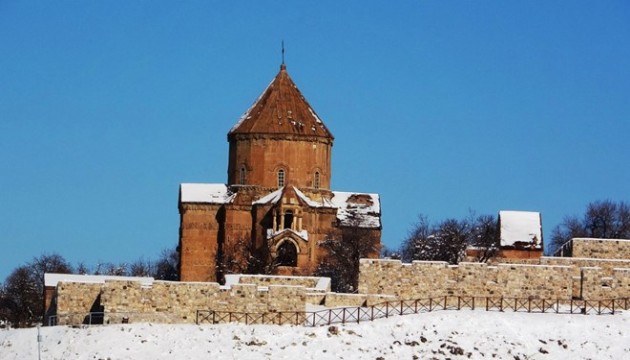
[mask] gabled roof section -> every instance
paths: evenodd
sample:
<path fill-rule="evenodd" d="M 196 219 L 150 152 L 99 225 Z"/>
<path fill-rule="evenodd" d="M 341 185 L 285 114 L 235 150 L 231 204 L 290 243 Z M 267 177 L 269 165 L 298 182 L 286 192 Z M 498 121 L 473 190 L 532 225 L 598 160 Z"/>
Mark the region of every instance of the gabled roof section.
<path fill-rule="evenodd" d="M 184 183 L 180 185 L 180 203 L 197 203 L 220 204 L 224 204 L 231 203 L 236 195 L 237 194 L 231 192 L 225 184 L 212 184 L 190 183 Z"/>
<path fill-rule="evenodd" d="M 284 187 L 282 187 L 277 190 L 266 195 L 257 200 L 252 203 L 254 205 L 262 205 L 270 203 L 275 205 L 282 197 L 284 191 Z"/>
<path fill-rule="evenodd" d="M 283 63 L 278 74 L 249 109 L 244 114 L 228 134 L 228 140 L 238 134 L 281 134 L 328 138 L 332 140 L 333 136 L 306 100 L 289 75 Z"/>

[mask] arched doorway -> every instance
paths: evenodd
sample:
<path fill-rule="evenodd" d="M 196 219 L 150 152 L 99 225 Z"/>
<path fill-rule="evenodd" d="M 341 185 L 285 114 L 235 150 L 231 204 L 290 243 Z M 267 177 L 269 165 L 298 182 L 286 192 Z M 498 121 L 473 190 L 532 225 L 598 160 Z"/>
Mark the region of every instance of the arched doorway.
<path fill-rule="evenodd" d="M 284 240 L 277 249 L 276 262 L 278 266 L 286 266 L 297 267 L 297 256 L 298 252 L 296 247 L 293 242 L 288 240 Z"/>

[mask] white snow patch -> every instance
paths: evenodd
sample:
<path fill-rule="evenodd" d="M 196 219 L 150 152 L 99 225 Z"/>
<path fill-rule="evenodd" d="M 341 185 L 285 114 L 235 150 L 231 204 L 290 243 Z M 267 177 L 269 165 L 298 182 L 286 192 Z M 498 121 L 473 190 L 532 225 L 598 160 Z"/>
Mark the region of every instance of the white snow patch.
<path fill-rule="evenodd" d="M 99 275 L 89 275 L 69 274 L 49 273 L 45 273 L 44 276 L 45 287 L 56 287 L 59 282 L 91 283 L 104 283 L 108 280 L 140 282 L 142 286 L 151 286 L 154 281 L 154 277 L 133 277 L 121 276 Z"/>
<path fill-rule="evenodd" d="M 226 324 L 222 325 L 181 325 L 129 324 L 97 326 L 78 328 L 59 326 L 41 328 L 41 359 L 185 359 L 373 359 L 380 357 L 387 359 L 469 358 L 478 359 L 628 359 L 630 355 L 630 312 L 613 315 L 579 315 L 533 314 L 513 312 L 461 311 L 439 311 L 417 315 L 397 316 L 366 323 L 316 327 Z M 0 330 L 0 356 L 3 360 L 36 359 L 38 355 L 37 328 Z"/>
<path fill-rule="evenodd" d="M 542 248 L 542 229 L 540 213 L 527 211 L 499 211 L 501 246 L 514 246 L 516 242 L 527 243 L 532 243 L 536 249 Z"/>
<path fill-rule="evenodd" d="M 378 194 L 343 192 L 333 191 L 334 197 L 330 200 L 334 206 L 338 208 L 337 219 L 344 225 L 354 225 L 350 223 L 354 214 L 356 219 L 359 220 L 359 227 L 376 228 L 380 227 L 380 199 Z M 368 200 L 367 203 L 353 202 L 352 197 L 359 197 Z"/>
<path fill-rule="evenodd" d="M 183 203 L 208 203 L 221 204 L 230 203 L 236 195 L 230 192 L 228 187 L 224 184 L 212 184 L 190 183 L 184 183 L 180 185 L 180 201 Z"/>

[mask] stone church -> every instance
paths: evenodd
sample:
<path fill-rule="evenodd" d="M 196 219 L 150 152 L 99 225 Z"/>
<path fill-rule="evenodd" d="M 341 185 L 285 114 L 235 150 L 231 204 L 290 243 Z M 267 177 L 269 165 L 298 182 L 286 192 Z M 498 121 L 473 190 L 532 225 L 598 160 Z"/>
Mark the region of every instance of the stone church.
<path fill-rule="evenodd" d="M 381 231 L 380 199 L 378 194 L 331 191 L 331 157 L 334 137 L 301 93 L 282 64 L 279 72 L 266 89 L 227 134 L 229 151 L 227 184 L 207 184 L 185 183 L 180 185 L 179 201 L 180 227 L 179 249 L 180 257 L 180 281 L 218 281 L 226 273 L 265 273 L 291 275 L 313 275 L 320 265 L 331 256 L 330 244 L 349 244 L 351 235 L 359 234 L 369 250 L 361 256 L 375 258 L 379 255 Z"/>

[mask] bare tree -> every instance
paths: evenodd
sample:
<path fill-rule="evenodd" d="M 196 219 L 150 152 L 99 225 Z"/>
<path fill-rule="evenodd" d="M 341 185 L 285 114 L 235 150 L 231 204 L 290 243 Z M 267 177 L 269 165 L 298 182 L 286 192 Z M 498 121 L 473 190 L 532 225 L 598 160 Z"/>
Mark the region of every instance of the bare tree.
<path fill-rule="evenodd" d="M 33 259 L 29 267 L 32 273 L 34 279 L 36 279 L 36 286 L 38 291 L 43 295 L 44 285 L 44 273 L 72 273 L 73 271 L 72 266 L 67 262 L 63 256 L 54 253 L 52 254 L 44 254 Z"/>
<path fill-rule="evenodd" d="M 403 261 L 409 262 L 423 258 L 422 249 L 424 248 L 424 244 L 428 242 L 433 230 L 430 221 L 426 215 L 420 214 L 416 222 L 410 231 L 408 236 L 402 244 L 400 252 Z"/>
<path fill-rule="evenodd" d="M 35 323 L 40 320 L 43 312 L 43 293 L 38 290 L 38 280 L 35 276 L 35 273 L 30 269 L 28 265 L 24 265 L 17 268 L 9 275 L 4 286 L 3 297 L 0 305 L 1 307 L 0 311 L 14 327 L 24 327 L 31 326 Z"/>
<path fill-rule="evenodd" d="M 403 261 L 409 262 L 413 260 L 438 261 L 445 261 L 451 264 L 457 264 L 464 258 L 466 249 L 470 245 L 478 249 L 477 261 L 484 262 L 496 255 L 498 248 L 498 231 L 496 217 L 489 215 L 476 216 L 472 210 L 469 216 L 463 220 L 447 219 L 433 225 L 425 215 L 419 215 L 416 223 L 412 228 L 407 238 L 403 243 L 400 250 Z"/>
<path fill-rule="evenodd" d="M 179 259 L 179 254 L 176 247 L 172 249 L 164 249 L 162 252 L 160 257 L 155 264 L 152 274 L 155 279 L 175 281 L 179 279 L 178 265 Z"/>
<path fill-rule="evenodd" d="M 375 232 L 375 229 L 366 227 L 362 224 L 361 216 L 353 213 L 349 217 L 346 221 L 346 225 L 341 227 L 340 239 L 338 234 L 330 234 L 329 239 L 320 243 L 327 250 L 327 255 L 316 271 L 316 275 L 331 277 L 331 286 L 333 291 L 340 292 L 353 293 L 358 290 L 359 267 L 361 258 L 374 257 L 380 253 L 379 239 Z"/>
<path fill-rule="evenodd" d="M 436 261 L 445 261 L 456 265 L 464 256 L 466 247 L 471 237 L 471 224 L 466 220 L 447 219 L 435 225 L 431 225 L 426 216 L 420 215 L 416 224 L 403 244 L 401 252 L 405 261 L 417 260 Z"/>
<path fill-rule="evenodd" d="M 141 258 L 130 264 L 129 269 L 129 276 L 146 277 L 152 276 L 155 272 L 155 265 L 152 261 Z"/>
<path fill-rule="evenodd" d="M 551 243 L 550 249 L 552 253 L 573 238 L 581 237 L 600 238 L 626 239 L 630 238 L 630 205 L 624 201 L 614 202 L 610 200 L 592 202 L 587 205 L 586 210 L 582 218 L 575 216 L 568 216 L 557 226 L 552 230 Z"/>
<path fill-rule="evenodd" d="M 471 218 L 470 222 L 472 223 L 470 245 L 474 247 L 476 251 L 476 260 L 479 262 L 486 262 L 495 256 L 499 249 L 499 232 L 497 218 L 491 215 L 483 215 L 476 217 L 471 212 Z"/>

